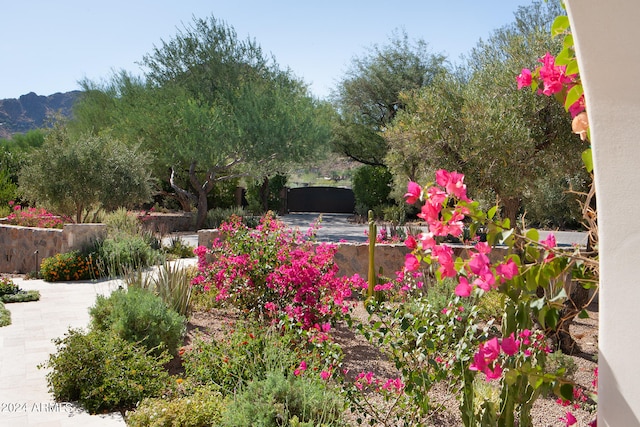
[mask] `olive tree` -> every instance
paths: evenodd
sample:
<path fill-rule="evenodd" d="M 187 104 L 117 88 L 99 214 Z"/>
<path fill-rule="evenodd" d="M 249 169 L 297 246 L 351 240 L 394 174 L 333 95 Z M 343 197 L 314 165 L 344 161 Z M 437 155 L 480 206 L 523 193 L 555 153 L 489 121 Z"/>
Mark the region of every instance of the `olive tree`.
<path fill-rule="evenodd" d="M 48 133 L 42 146 L 31 152 L 26 164 L 19 172 L 19 191 L 25 199 L 43 205 L 59 213 L 74 217 L 77 222 L 83 222 L 82 214 L 90 208 L 101 207 L 110 210 L 123 206 L 131 207 L 150 199 L 151 187 L 149 167 L 151 160 L 147 154 L 106 134 L 100 135 L 85 134 L 78 137 L 70 137 L 63 125 L 59 124 Z"/>

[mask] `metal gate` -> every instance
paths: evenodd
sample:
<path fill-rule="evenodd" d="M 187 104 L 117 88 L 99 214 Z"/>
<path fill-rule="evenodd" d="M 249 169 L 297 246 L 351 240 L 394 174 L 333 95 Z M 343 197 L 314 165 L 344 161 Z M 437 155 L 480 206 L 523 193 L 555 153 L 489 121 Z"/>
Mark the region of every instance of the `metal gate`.
<path fill-rule="evenodd" d="M 347 188 L 333 187 L 302 187 L 298 188 L 287 188 L 284 203 L 286 207 L 285 213 L 294 212 L 308 212 L 331 213 L 354 213 L 355 207 L 355 199 L 353 191 Z"/>

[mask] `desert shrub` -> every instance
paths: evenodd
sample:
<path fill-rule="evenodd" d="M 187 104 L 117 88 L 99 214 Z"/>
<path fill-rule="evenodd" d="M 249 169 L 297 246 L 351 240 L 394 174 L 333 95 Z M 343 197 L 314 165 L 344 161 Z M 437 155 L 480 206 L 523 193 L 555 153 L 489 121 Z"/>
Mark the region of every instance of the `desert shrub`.
<path fill-rule="evenodd" d="M 43 279 L 48 282 L 63 281 L 67 281 L 88 280 L 99 276 L 99 271 L 96 265 L 95 260 L 92 256 L 83 254 L 79 251 L 70 251 L 72 252 L 61 253 L 54 256 L 43 259 L 40 266 L 40 273 Z"/>
<path fill-rule="evenodd" d="M 226 402 L 220 393 L 204 387 L 200 387 L 191 395 L 183 396 L 168 400 L 164 398 L 146 398 L 138 405 L 135 411 L 127 414 L 126 421 L 129 427 L 206 427 L 219 425 Z"/>
<path fill-rule="evenodd" d="M 183 360 L 186 376 L 201 384 L 215 384 L 226 395 L 230 395 L 244 388 L 250 381 L 264 379 L 268 371 L 293 372 L 298 365 L 302 356 L 301 349 L 296 351 L 296 343 L 292 334 L 282 334 L 274 328 L 261 327 L 255 324 L 238 323 L 225 329 L 223 338 L 215 340 L 196 339 L 192 349 L 183 354 Z"/>
<path fill-rule="evenodd" d="M 344 409 L 343 402 L 337 394 L 328 389 L 326 384 L 318 377 L 313 377 L 308 375 L 288 376 L 280 372 L 268 372 L 265 379 L 251 382 L 246 389 L 237 395 L 224 412 L 221 425 L 227 427 L 262 426 L 266 427 L 289 426 L 333 426 L 340 425 L 340 415 Z"/>
<path fill-rule="evenodd" d="M 161 253 L 153 247 L 145 237 L 137 235 L 120 234 L 114 237 L 107 238 L 97 243 L 95 249 L 97 264 L 101 270 L 101 275 L 111 277 L 122 275 L 128 269 L 135 269 L 152 265 L 161 259 Z"/>
<path fill-rule="evenodd" d="M 108 236 L 111 237 L 118 236 L 123 234 L 132 236 L 140 234 L 142 229 L 139 219 L 135 214 L 130 212 L 125 208 L 121 207 L 113 211 L 101 214 L 100 222 L 101 222 L 107 225 Z"/>
<path fill-rule="evenodd" d="M 164 253 L 173 258 L 191 258 L 195 256 L 194 251 L 195 247 L 187 244 L 179 237 L 175 237 L 171 239 L 169 246 L 163 248 Z"/>
<path fill-rule="evenodd" d="M 192 291 L 191 281 L 198 272 L 194 267 L 184 267 L 178 262 L 171 263 L 165 262 L 153 269 L 146 272 L 140 269 L 125 273 L 123 280 L 128 288 L 137 288 L 144 289 L 153 293 L 161 298 L 165 304 L 176 312 L 184 316 L 188 315 Z"/>
<path fill-rule="evenodd" d="M 12 303 L 34 301 L 40 300 L 40 293 L 36 290 L 32 290 L 26 291 L 21 289 L 16 285 L 13 282 L 10 278 L 2 277 L 0 280 L 0 302 L 5 303 Z"/>
<path fill-rule="evenodd" d="M 158 356 L 165 351 L 175 355 L 185 332 L 186 319 L 167 306 L 159 297 L 144 289 L 132 288 L 127 290 L 119 290 L 112 292 L 109 297 L 98 296 L 95 305 L 90 308 L 91 328 L 102 331 L 111 331 L 124 340 L 134 343 L 139 343 Z"/>
<path fill-rule="evenodd" d="M 0 327 L 10 325 L 11 323 L 11 316 L 9 311 L 5 308 L 4 304 L 0 301 Z"/>
<path fill-rule="evenodd" d="M 247 212 L 243 208 L 239 207 L 233 207 L 229 208 L 215 208 L 208 211 L 206 220 L 205 221 L 205 228 L 210 229 L 216 229 L 220 227 L 223 223 L 227 222 L 235 216 L 242 218 L 244 223 L 246 224 L 245 217 L 249 216 Z"/>
<path fill-rule="evenodd" d="M 218 293 L 216 297 L 221 303 L 243 310 L 257 318 L 278 319 L 285 316 L 292 322 L 299 323 L 303 329 L 309 329 L 320 323 L 326 322 L 349 310 L 348 299 L 351 295 L 351 288 L 363 281 L 357 275 L 350 277 L 338 277 L 338 267 L 333 260 L 338 246 L 329 244 L 314 245 L 310 240 L 306 240 L 298 231 L 291 230 L 271 215 L 265 215 L 256 229 L 248 229 L 237 217 L 220 227 L 223 238 L 215 241 L 210 251 L 215 257 L 210 263 L 207 256 L 210 250 L 202 246 L 196 249 L 201 274 L 191 283 L 204 289 L 214 288 Z"/>
<path fill-rule="evenodd" d="M 77 329 L 70 329 L 63 338 L 55 338 L 56 351 L 42 367 L 52 369 L 47 375 L 48 386 L 56 401 L 77 402 L 90 413 L 131 409 L 144 398 L 160 396 L 169 384 L 169 376 L 163 366 L 171 358 L 165 353 L 156 357 L 143 348 L 125 340 L 108 331 L 93 331 L 86 333 Z"/>
<path fill-rule="evenodd" d="M 357 214 L 366 216 L 369 210 L 373 210 L 376 217 L 382 217 L 384 208 L 390 204 L 389 196 L 391 191 L 393 176 L 386 167 L 378 166 L 370 166 L 366 165 L 359 168 L 355 171 L 353 178 L 353 189 L 356 205 L 356 212 Z"/>

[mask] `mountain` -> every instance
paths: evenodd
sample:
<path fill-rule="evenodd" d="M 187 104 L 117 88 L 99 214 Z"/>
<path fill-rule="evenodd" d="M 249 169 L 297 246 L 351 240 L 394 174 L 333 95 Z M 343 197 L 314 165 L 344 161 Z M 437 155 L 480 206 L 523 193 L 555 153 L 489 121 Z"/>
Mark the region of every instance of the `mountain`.
<path fill-rule="evenodd" d="M 71 117 L 73 104 L 78 98 L 82 91 L 71 91 L 64 93 L 57 93 L 47 96 L 42 96 L 32 92 L 21 96 L 17 99 L 13 98 L 0 100 L 0 138 L 9 138 L 16 133 L 24 133 L 33 129 L 45 127 L 47 118 L 51 114 L 58 112 L 67 117 Z"/>

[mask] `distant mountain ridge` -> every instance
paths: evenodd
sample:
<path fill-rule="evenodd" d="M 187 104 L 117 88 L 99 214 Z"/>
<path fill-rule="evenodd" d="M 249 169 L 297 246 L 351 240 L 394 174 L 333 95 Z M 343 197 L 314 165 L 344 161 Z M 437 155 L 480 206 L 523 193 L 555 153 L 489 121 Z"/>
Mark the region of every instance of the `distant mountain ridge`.
<path fill-rule="evenodd" d="M 47 96 L 38 95 L 33 92 L 21 96 L 17 99 L 13 98 L 5 99 L 0 100 L 0 138 L 8 139 L 14 134 L 27 132 L 33 129 L 41 128 L 45 126 L 47 117 L 51 114 L 58 112 L 67 117 L 71 117 L 73 105 L 81 93 L 81 91 L 71 91 L 63 93 L 57 93 Z"/>

